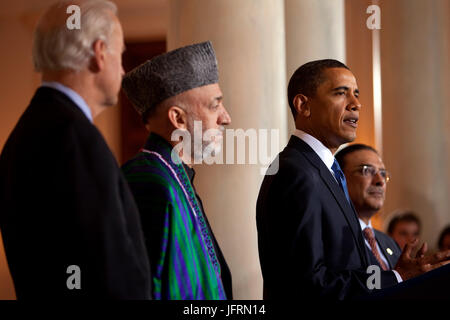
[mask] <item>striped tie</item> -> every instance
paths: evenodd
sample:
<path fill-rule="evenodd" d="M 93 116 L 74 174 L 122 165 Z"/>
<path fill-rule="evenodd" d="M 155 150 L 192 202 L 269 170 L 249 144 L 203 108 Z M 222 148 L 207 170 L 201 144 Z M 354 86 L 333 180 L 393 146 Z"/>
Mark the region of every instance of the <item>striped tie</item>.
<path fill-rule="evenodd" d="M 369 244 L 371 248 L 372 252 L 380 265 L 384 271 L 388 270 L 388 268 L 381 258 L 380 254 L 377 248 L 376 241 L 372 230 L 370 227 L 366 227 L 363 231 L 363 233 Z"/>

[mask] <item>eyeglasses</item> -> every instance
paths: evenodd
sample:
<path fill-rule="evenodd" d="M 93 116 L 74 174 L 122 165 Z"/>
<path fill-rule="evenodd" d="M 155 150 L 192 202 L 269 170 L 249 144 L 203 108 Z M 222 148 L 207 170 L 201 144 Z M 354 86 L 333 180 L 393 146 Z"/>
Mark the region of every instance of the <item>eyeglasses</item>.
<path fill-rule="evenodd" d="M 379 173 L 384 180 L 386 182 L 390 181 L 390 175 L 388 171 L 384 169 L 379 169 L 378 171 L 375 167 L 368 165 L 363 165 L 356 171 L 358 172 L 364 176 L 373 178 L 375 175 Z"/>

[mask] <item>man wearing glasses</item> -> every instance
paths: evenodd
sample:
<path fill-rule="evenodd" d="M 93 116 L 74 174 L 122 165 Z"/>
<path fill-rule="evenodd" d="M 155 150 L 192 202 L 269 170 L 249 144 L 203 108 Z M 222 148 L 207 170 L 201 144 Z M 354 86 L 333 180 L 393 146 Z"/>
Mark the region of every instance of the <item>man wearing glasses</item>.
<path fill-rule="evenodd" d="M 411 257 L 411 249 L 418 240 L 408 243 L 403 251 L 391 237 L 373 228 L 370 221 L 371 217 L 382 208 L 385 199 L 386 185 L 390 178 L 388 173 L 380 156 L 376 150 L 369 146 L 361 144 L 353 144 L 341 150 L 334 155 L 345 175 L 349 194 L 358 216 L 368 253 L 370 264 L 380 266 L 384 271 L 391 270 L 396 276 L 399 284 L 372 294 L 369 299 L 377 300 L 404 299 L 449 299 L 448 284 L 450 280 L 450 264 L 444 267 L 438 267 L 447 263 L 446 261 L 438 263 L 433 266 L 427 265 L 427 261 L 433 263 L 448 255 L 449 251 L 442 251 L 432 255 L 425 255 L 427 247 L 425 243 L 416 255 L 416 262 L 424 265 L 424 271 L 430 271 L 423 275 L 413 274 L 402 264 Z"/>
<path fill-rule="evenodd" d="M 393 270 L 401 254 L 401 250 L 393 239 L 384 233 L 373 228 L 371 224 L 371 218 L 382 208 L 385 199 L 386 185 L 389 180 L 389 174 L 386 170 L 383 162 L 377 151 L 369 146 L 361 144 L 353 144 L 339 151 L 334 155 L 345 175 L 349 194 L 358 216 L 359 221 L 365 240 L 366 246 L 370 253 L 371 264 L 378 265 L 384 270 Z"/>

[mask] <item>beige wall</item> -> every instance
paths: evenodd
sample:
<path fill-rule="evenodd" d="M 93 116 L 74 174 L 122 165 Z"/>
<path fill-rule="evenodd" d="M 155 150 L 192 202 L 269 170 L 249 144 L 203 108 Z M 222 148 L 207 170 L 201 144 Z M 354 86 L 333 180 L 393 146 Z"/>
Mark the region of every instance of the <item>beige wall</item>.
<path fill-rule="evenodd" d="M 0 77 L 0 148 L 2 148 L 18 119 L 25 109 L 35 88 L 39 82 L 39 76 L 32 72 L 33 68 L 31 58 L 31 38 L 33 26 L 33 16 L 15 13 L 10 15 L 5 11 L 1 10 L 0 21 L 0 37 L 3 47 L 0 51 L 0 69 L 2 73 L 2 77 Z M 0 250 L 0 299 L 10 299 L 15 297 L 12 282 L 10 278 L 4 255 L 3 246 L 1 243 Z"/>

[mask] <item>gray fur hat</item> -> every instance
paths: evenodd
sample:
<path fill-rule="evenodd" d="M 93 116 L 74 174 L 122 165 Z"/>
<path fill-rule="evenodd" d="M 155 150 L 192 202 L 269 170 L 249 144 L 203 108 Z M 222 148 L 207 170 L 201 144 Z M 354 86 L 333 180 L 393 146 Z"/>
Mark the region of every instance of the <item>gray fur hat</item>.
<path fill-rule="evenodd" d="M 188 90 L 206 85 L 213 84 L 218 82 L 218 75 L 217 62 L 214 50 L 210 41 L 186 46 L 155 57 L 132 70 L 125 75 L 122 82 L 122 86 L 129 99 L 133 104 L 138 113 L 142 116 L 148 111 L 166 99 L 177 95 Z"/>

